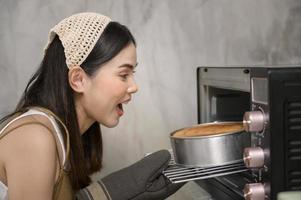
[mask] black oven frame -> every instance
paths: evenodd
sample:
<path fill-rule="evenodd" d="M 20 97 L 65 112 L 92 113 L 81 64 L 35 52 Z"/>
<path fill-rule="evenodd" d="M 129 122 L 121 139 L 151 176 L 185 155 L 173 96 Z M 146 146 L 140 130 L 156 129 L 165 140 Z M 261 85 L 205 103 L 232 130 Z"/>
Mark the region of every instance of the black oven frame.
<path fill-rule="evenodd" d="M 250 110 L 260 107 L 265 110 L 269 118 L 269 122 L 266 126 L 267 135 L 263 140 L 263 148 L 270 150 L 270 158 L 266 162 L 265 170 L 260 170 L 262 174 L 262 180 L 257 180 L 256 173 L 244 173 L 209 179 L 196 181 L 199 185 L 209 193 L 215 199 L 230 200 L 242 200 L 244 199 L 242 190 L 245 184 L 255 182 L 265 182 L 271 185 L 271 190 L 268 199 L 276 199 L 277 193 L 284 191 L 301 190 L 301 134 L 297 134 L 299 130 L 301 132 L 301 66 L 272 66 L 264 67 L 260 67 L 197 67 L 197 74 L 198 123 L 203 123 L 202 115 L 201 94 L 202 81 L 200 77 L 201 72 L 205 73 L 212 69 L 220 71 L 222 73 L 230 69 L 236 69 L 240 70 L 245 74 L 250 74 Z M 254 76 L 266 79 L 268 83 L 267 89 L 268 97 L 268 105 L 263 105 L 252 100 L 252 89 L 251 80 Z"/>

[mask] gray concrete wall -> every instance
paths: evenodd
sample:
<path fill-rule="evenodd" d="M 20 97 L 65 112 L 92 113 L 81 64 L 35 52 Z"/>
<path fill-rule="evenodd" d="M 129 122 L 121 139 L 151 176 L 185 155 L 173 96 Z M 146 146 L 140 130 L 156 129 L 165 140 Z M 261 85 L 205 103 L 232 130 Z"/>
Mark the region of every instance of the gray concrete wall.
<path fill-rule="evenodd" d="M 88 11 L 94 11 L 109 15 L 112 19 L 127 25 L 136 37 L 138 45 L 138 66 L 136 77 L 140 90 L 125 110 L 126 114 L 117 128 L 111 129 L 103 128 L 105 149 L 104 162 L 104 170 L 97 177 L 102 176 L 127 165 L 141 158 L 145 153 L 164 148 L 170 148 L 168 134 L 172 131 L 179 128 L 192 125 L 197 122 L 196 103 L 196 67 L 202 65 L 276 65 L 301 64 L 301 0 L 168 0 L 116 0 L 112 1 L 108 0 L 67 0 L 63 1 L 57 0 L 0 0 L 0 113 L 6 113 L 13 109 L 26 85 L 28 80 L 38 66 L 42 58 L 42 51 L 46 43 L 48 30 L 63 18 L 77 12 Z M 196 186 L 191 183 L 170 199 L 211 199 L 207 194 L 200 195 Z"/>

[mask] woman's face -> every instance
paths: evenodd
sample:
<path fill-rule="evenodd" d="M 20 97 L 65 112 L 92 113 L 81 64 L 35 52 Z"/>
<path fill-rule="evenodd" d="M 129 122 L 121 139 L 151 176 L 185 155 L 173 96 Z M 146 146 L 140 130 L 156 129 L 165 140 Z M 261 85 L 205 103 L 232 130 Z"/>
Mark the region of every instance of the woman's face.
<path fill-rule="evenodd" d="M 96 71 L 94 75 L 88 78 L 82 97 L 82 107 L 85 113 L 86 117 L 90 118 L 91 120 L 96 121 L 108 127 L 113 127 L 117 125 L 120 117 L 124 114 L 124 104 L 127 104 L 131 99 L 132 94 L 138 91 L 137 85 L 134 80 L 134 70 L 137 64 L 136 48 L 134 44 L 130 43 L 118 54 L 112 59 L 106 63 L 102 65 L 98 71 Z"/>

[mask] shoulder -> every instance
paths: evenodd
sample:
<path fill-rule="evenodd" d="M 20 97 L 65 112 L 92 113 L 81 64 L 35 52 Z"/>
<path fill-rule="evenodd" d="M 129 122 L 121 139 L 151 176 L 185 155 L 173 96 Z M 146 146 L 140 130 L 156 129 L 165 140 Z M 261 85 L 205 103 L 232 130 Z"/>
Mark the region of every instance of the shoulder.
<path fill-rule="evenodd" d="M 15 197 L 12 199 L 18 199 L 22 198 L 31 199 L 38 199 L 30 197 L 44 197 L 39 199 L 46 199 L 46 197 L 51 197 L 53 186 L 55 182 L 57 158 L 56 153 L 56 143 L 51 130 L 47 123 L 46 124 L 32 117 L 25 117 L 15 122 L 9 127 L 10 133 L 0 140 L 0 151 L 4 161 L 9 191 L 9 196 Z M 34 193 L 32 190 L 34 187 Z"/>
<path fill-rule="evenodd" d="M 9 158 L 16 156 L 24 156 L 29 157 L 32 155 L 38 156 L 35 154 L 46 154 L 46 156 L 54 156 L 56 152 L 56 143 L 54 138 L 52 134 L 52 128 L 42 117 L 38 120 L 33 117 L 24 117 L 24 119 L 21 119 L 13 123 L 4 131 L 10 131 L 5 137 L 0 140 L 1 151 L 3 152 L 7 151 L 5 155 L 7 156 L 6 160 L 10 160 Z"/>

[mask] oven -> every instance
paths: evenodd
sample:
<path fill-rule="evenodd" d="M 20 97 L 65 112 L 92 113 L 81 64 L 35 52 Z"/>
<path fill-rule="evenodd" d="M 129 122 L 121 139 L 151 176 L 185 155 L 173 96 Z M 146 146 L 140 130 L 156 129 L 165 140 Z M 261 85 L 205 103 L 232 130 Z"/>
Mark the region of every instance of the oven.
<path fill-rule="evenodd" d="M 204 123 L 218 121 L 244 121 L 245 130 L 249 132 L 251 136 L 251 146 L 245 149 L 242 158 L 246 167 L 246 171 L 210 178 L 195 181 L 212 196 L 213 199 L 222 200 L 237 200 L 248 199 L 252 200 L 277 199 L 277 193 L 284 191 L 290 191 L 301 190 L 301 67 L 295 66 L 271 66 L 267 67 L 197 67 L 198 123 Z"/>

